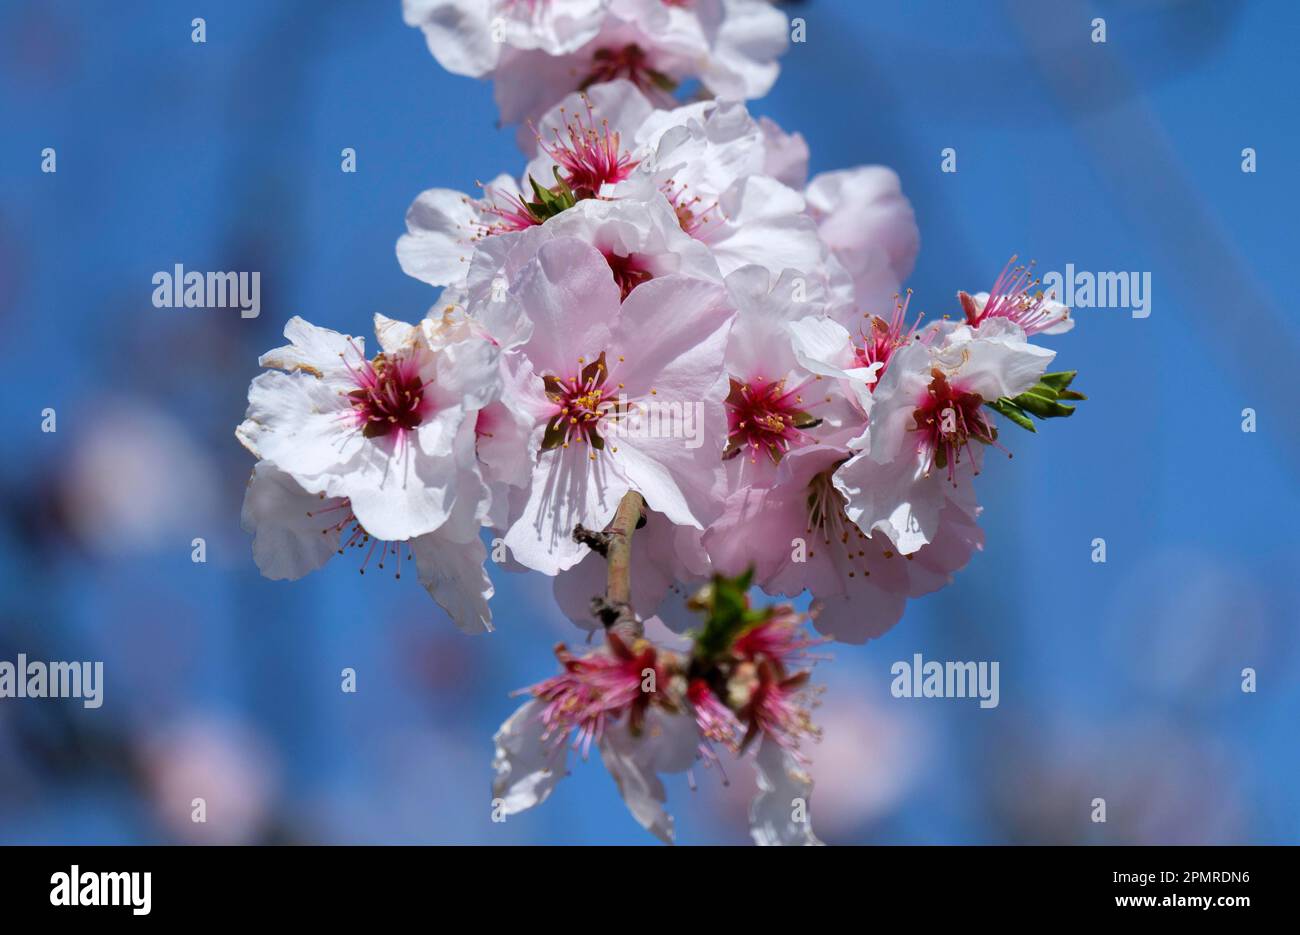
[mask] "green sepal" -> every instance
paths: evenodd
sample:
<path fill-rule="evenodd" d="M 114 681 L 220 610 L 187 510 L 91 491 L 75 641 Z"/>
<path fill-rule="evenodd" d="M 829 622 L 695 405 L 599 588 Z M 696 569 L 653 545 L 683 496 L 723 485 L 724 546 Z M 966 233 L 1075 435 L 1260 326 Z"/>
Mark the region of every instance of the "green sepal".
<path fill-rule="evenodd" d="M 1002 397 L 985 404 L 1018 426 L 1032 432 L 1037 432 L 1030 416 L 1042 419 L 1070 417 L 1074 412 L 1076 407 L 1064 404 L 1061 400 L 1085 400 L 1087 396 L 1069 388 L 1078 371 L 1067 371 L 1043 374 L 1039 381 L 1027 391 L 1014 397 Z"/>
<path fill-rule="evenodd" d="M 733 579 L 717 575 L 689 601 L 688 606 L 705 614 L 705 624 L 694 636 L 694 656 L 701 660 L 711 660 L 727 652 L 736 638 L 752 626 L 767 619 L 769 609 L 755 610 L 750 608 L 748 596 L 754 573 L 751 568 Z"/>
<path fill-rule="evenodd" d="M 553 171 L 558 184 L 555 191 L 542 186 L 530 175 L 528 180 L 536 200 L 525 204 L 528 210 L 540 224 L 551 218 L 576 205 L 576 198 L 572 190 L 560 176 L 558 166 Z"/>

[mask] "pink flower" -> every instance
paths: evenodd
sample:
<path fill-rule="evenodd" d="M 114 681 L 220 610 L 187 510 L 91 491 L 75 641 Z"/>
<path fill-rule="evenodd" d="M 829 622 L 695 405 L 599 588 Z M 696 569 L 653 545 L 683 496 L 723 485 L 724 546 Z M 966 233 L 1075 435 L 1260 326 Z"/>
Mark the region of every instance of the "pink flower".
<path fill-rule="evenodd" d="M 919 246 L 919 233 L 911 205 L 902 193 L 899 178 L 893 170 L 882 166 L 861 166 L 856 168 L 819 174 L 811 180 L 806 191 L 809 214 L 817 224 L 817 231 L 851 281 L 847 309 L 882 315 L 913 269 Z"/>
<path fill-rule="evenodd" d="M 579 198 L 597 197 L 606 189 L 630 177 L 639 162 L 623 147 L 620 132 L 611 129 L 608 120 L 596 121 L 590 100 L 584 100 L 584 108 L 576 111 L 565 120 L 563 130 L 553 129 L 550 140 L 538 133 L 538 146 L 555 164 L 555 172 Z M 542 178 L 549 179 L 552 175 L 542 174 Z"/>
<path fill-rule="evenodd" d="M 769 486 L 775 479 L 778 466 L 786 455 L 807 445 L 818 444 L 847 425 L 862 421 L 848 390 L 809 367 L 797 357 L 792 341 L 791 324 L 825 309 L 825 288 L 791 269 L 775 279 L 761 266 L 746 266 L 727 276 L 727 285 L 738 310 L 725 355 L 730 389 L 727 399 L 728 433 L 724 459 L 728 461 L 729 489 L 750 486 Z"/>
<path fill-rule="evenodd" d="M 405 22 L 423 29 L 431 52 L 450 72 L 493 79 L 502 121 L 509 123 L 535 118 L 570 92 L 617 79 L 627 80 L 652 98 L 658 106 L 671 106 L 673 90 L 685 79 L 696 78 L 716 96 L 740 100 L 763 95 L 777 76 L 776 60 L 787 44 L 787 18 L 764 0 L 692 0 L 688 3 L 650 0 L 404 0 Z"/>
<path fill-rule="evenodd" d="M 637 287 L 652 280 L 678 273 L 705 280 L 722 281 L 716 262 L 707 247 L 684 233 L 664 195 L 650 190 L 644 200 L 630 197 L 615 200 L 587 199 L 549 219 L 545 224 L 516 233 L 493 237 L 477 245 L 467 272 L 467 290 L 470 309 L 476 314 L 503 302 L 503 287 L 514 283 L 543 245 L 559 239 L 578 239 L 598 251 L 605 263 L 605 273 L 618 287 L 620 299 L 626 299 Z"/>
<path fill-rule="evenodd" d="M 916 341 L 894 352 L 883 377 L 872 392 L 871 420 L 867 434 L 851 443 L 860 450 L 834 474 L 835 487 L 846 497 L 848 516 L 865 535 L 881 532 L 902 554 L 909 555 L 936 539 L 948 503 L 974 517 L 976 508 L 971 478 L 979 471 L 984 446 L 996 442 L 996 430 L 982 403 L 1023 392 L 1036 383 L 1055 353 L 1026 343 L 1021 327 L 1005 319 L 994 317 L 975 330 L 964 324 L 950 329 L 930 343 Z"/>
<path fill-rule="evenodd" d="M 609 523 L 623 494 L 634 489 L 673 524 L 702 528 L 718 512 L 726 383 L 721 357 L 734 312 L 720 284 L 673 274 L 641 285 L 623 303 L 601 254 L 578 240 L 563 238 L 544 244 L 513 285 L 509 299 L 531 327 L 531 336 L 507 357 L 507 366 L 521 388 L 515 404 L 533 423 L 529 447 L 531 485 L 504 539 L 513 556 L 524 565 L 551 575 L 576 565 L 589 550 L 571 537 L 577 524 L 599 531 Z"/>
<path fill-rule="evenodd" d="M 643 640 L 630 648 L 611 635 L 608 649 L 579 658 L 562 651 L 557 652 L 566 671 L 527 690 L 534 696 L 504 723 L 496 735 L 494 796 L 505 814 L 515 814 L 543 802 L 566 772 L 567 755 L 571 746 L 585 754 L 594 743 L 635 820 L 666 843 L 673 842 L 673 820 L 666 810 L 666 792 L 658 773 L 686 771 L 695 763 L 701 738 L 694 719 L 684 711 L 684 701 L 673 694 L 671 670 L 681 665 Z"/>
<path fill-rule="evenodd" d="M 810 673 L 806 671 L 784 676 L 773 663 L 765 661 L 753 666 L 752 674 L 746 665 L 732 677 L 732 681 L 753 680 L 741 690 L 749 692 L 749 701 L 739 709 L 739 718 L 748 725 L 742 749 L 759 736 L 774 743 L 803 763 L 809 762 L 800 749 L 801 741 L 808 738 L 819 739 L 820 733 L 811 721 L 811 690 L 808 685 Z"/>
<path fill-rule="evenodd" d="M 738 752 L 743 732 L 743 726 L 733 711 L 722 702 L 703 678 L 695 678 L 689 683 L 687 695 L 701 736 L 706 743 L 716 743 L 733 752 Z"/>
<path fill-rule="evenodd" d="M 608 652 L 575 657 L 561 645 L 556 650 L 556 656 L 565 671 L 526 690 L 544 703 L 539 715 L 545 726 L 542 741 L 565 742 L 574 734 L 573 746 L 586 755 L 592 743 L 601 739 L 606 722 L 627 714 L 629 727 L 634 731 L 639 731 L 654 693 L 643 690 L 648 677 L 656 686 L 661 679 L 666 686 L 668 674 L 658 662 L 655 647 L 643 641 L 631 649 L 614 633 L 607 635 Z"/>
<path fill-rule="evenodd" d="M 744 488 L 729 494 L 722 516 L 711 525 L 702 540 L 717 571 L 734 575 L 753 565 L 756 583 L 769 594 L 794 598 L 807 590 L 815 599 L 813 621 L 819 631 L 843 642 L 860 643 L 883 634 L 901 618 L 907 599 L 934 591 L 951 581 L 952 573 L 965 566 L 983 539 L 971 513 L 951 507 L 945 509 L 934 540 L 907 558 L 883 535 L 868 536 L 848 519 L 845 500 L 834 484 L 835 471 L 852 457 L 849 449 L 828 443 L 798 450 L 783 461 L 777 482 L 768 489 Z"/>

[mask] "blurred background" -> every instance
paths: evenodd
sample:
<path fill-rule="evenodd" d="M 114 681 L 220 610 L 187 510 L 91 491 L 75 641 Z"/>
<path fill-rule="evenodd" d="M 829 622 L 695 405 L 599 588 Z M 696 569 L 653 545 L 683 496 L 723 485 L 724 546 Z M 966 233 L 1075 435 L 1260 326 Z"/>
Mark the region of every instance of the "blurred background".
<path fill-rule="evenodd" d="M 552 673 L 551 645 L 581 638 L 553 606 L 548 578 L 494 572 L 497 633 L 463 637 L 414 580 L 366 575 L 342 559 L 296 584 L 261 579 L 238 516 L 251 458 L 233 439 L 259 353 L 277 345 L 289 316 L 360 334 L 375 311 L 415 321 L 433 301 L 433 291 L 401 273 L 392 250 L 408 205 L 424 187 L 462 188 L 522 165 L 510 130 L 496 127 L 490 85 L 443 73 L 391 2 L 88 3 L 4 0 L 0 15 L 0 321 L 17 375 L 7 382 L 2 483 L 0 658 L 104 660 L 105 704 L 0 699 L 0 842 L 653 843 L 627 813 L 600 762 L 580 763 L 544 807 L 497 825 L 489 821 L 491 734 L 517 704 L 507 693 Z M 790 48 L 774 92 L 751 107 L 807 137 L 814 171 L 881 162 L 899 171 L 923 232 L 914 306 L 941 315 L 956 289 L 985 289 L 1013 252 L 1051 269 L 1151 271 L 1151 317 L 1082 308 L 1073 334 L 1050 341 L 1090 398 L 1072 420 L 1006 436 L 1015 460 L 994 460 L 979 481 L 988 545 L 948 590 L 912 603 L 900 626 L 867 647 L 835 647 L 816 675 L 826 686 L 815 764 L 814 827 L 827 843 L 1293 843 L 1300 839 L 1298 429 L 1293 398 L 1300 324 L 1285 295 L 1295 271 L 1298 4 L 1223 0 L 810 2 L 787 5 L 807 22 L 807 43 Z M 737 765 L 724 786 L 715 770 L 668 780 L 681 843 L 744 843 L 753 776 Z M 1002 704 L 891 698 L 889 666 L 918 651 L 928 659 L 1000 660 Z M 262 312 L 153 308 L 151 276 L 179 262 L 188 269 L 262 271 Z M 207 17 L 207 44 L 190 42 L 191 17 Z M 189 821 L 193 797 L 207 799 L 207 824 Z M 343 667 L 357 670 L 358 693 L 339 691 Z M 1257 669 L 1258 693 L 1241 692 L 1242 668 Z M 1258 151 L 1258 173 L 1241 172 L 1242 148 Z M 57 150 L 57 174 L 39 171 L 44 147 Z M 940 173 L 943 148 L 957 150 L 958 172 Z M 340 172 L 342 148 L 356 149 L 358 172 Z M 1094 16 L 1106 18 L 1107 43 L 1090 41 Z M 1107 823 L 1090 821 L 1094 797 L 1107 799 Z M 57 433 L 39 431 L 44 408 L 57 410 Z M 193 538 L 207 539 L 207 563 L 191 562 Z M 1245 407 L 1257 411 L 1258 432 L 1240 430 Z M 1091 561 L 1095 537 L 1107 540 L 1107 563 Z"/>

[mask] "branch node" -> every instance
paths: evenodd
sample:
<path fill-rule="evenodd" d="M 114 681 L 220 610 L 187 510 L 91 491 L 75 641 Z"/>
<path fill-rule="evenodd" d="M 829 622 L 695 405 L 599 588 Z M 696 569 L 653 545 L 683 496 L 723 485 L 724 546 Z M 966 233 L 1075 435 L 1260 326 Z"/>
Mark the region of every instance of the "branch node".
<path fill-rule="evenodd" d="M 572 534 L 575 541 L 588 547 L 603 557 L 607 557 L 610 539 L 610 534 L 606 532 L 600 532 L 586 528 L 581 524 L 577 524 L 574 529 Z"/>

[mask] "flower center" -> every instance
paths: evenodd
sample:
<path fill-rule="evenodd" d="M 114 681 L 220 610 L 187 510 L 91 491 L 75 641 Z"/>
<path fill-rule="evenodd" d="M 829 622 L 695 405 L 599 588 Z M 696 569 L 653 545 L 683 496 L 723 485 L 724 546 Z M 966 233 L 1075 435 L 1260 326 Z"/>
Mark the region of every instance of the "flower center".
<path fill-rule="evenodd" d="M 546 396 L 558 407 L 548 422 L 541 449 L 569 448 L 570 443 L 589 444 L 594 450 L 603 450 L 605 443 L 599 431 L 601 419 L 617 410 L 618 404 L 614 394 L 606 389 L 605 384 L 608 373 L 603 350 L 596 360 L 584 366 L 577 375 L 562 379 L 553 375 L 542 375 Z M 596 458 L 593 450 L 591 458 Z"/>
<path fill-rule="evenodd" d="M 869 320 L 869 332 L 861 334 L 861 344 L 854 348 L 857 365 L 863 367 L 878 363 L 882 365 L 876 375 L 876 380 L 871 386 L 872 390 L 878 385 L 893 353 L 914 339 L 921 316 L 908 325 L 906 321 L 912 290 L 908 289 L 906 295 L 900 303 L 899 296 L 895 295 L 895 310 L 890 320 L 874 315 L 863 316 Z"/>
<path fill-rule="evenodd" d="M 653 278 L 652 273 L 643 266 L 639 258 L 634 254 L 623 256 L 610 252 L 604 255 L 613 275 L 614 280 L 620 291 L 621 300 L 625 300 L 636 286 Z"/>
<path fill-rule="evenodd" d="M 591 63 L 591 70 L 578 89 L 585 90 L 593 85 L 624 78 L 630 81 L 643 91 L 652 89 L 669 93 L 676 89 L 677 83 L 667 75 L 651 67 L 644 51 L 639 45 L 632 43 L 620 48 L 602 48 L 594 52 Z"/>
<path fill-rule="evenodd" d="M 525 201 L 519 196 L 507 193 L 491 187 L 484 187 L 483 191 L 484 197 L 476 203 L 482 212 L 498 219 L 490 223 L 481 224 L 480 236 L 484 237 L 524 230 L 530 227 L 540 225 L 544 219 L 539 219 Z M 475 204 L 467 198 L 467 202 Z"/>
<path fill-rule="evenodd" d="M 956 469 L 964 453 L 974 456 L 970 445 L 971 439 L 986 444 L 995 444 L 997 435 L 995 426 L 983 410 L 984 399 L 977 393 L 965 392 L 952 386 L 942 371 L 935 368 L 926 394 L 919 403 L 913 414 L 915 429 L 920 435 L 919 449 L 927 455 L 925 473 L 929 474 L 934 467 L 947 470 L 949 480 L 956 484 Z"/>
<path fill-rule="evenodd" d="M 628 178 L 639 162 L 620 149 L 620 134 L 610 131 L 607 120 L 602 120 L 597 128 L 590 101 L 586 101 L 586 115 L 576 114 L 566 123 L 564 138 L 558 129 L 554 131 L 554 143 L 548 143 L 538 136 L 539 146 L 556 162 L 565 181 L 579 200 L 598 196 L 603 185 L 617 183 Z"/>
<path fill-rule="evenodd" d="M 686 186 L 670 179 L 661 184 L 660 188 L 675 212 L 680 227 L 688 236 L 697 237 L 701 231 L 712 219 L 710 213 L 717 207 L 716 203 L 703 207 L 701 197 L 687 194 Z"/>
<path fill-rule="evenodd" d="M 418 360 L 412 355 L 391 357 L 380 352 L 372 361 L 363 360 L 357 367 L 348 366 L 357 387 L 347 394 L 355 418 L 365 437 L 373 438 L 396 434 L 398 438 L 418 427 L 428 414 L 431 406 L 424 397 L 425 384 L 420 376 Z"/>
<path fill-rule="evenodd" d="M 760 453 L 766 454 L 775 464 L 793 447 L 810 441 L 804 430 L 817 426 L 822 421 L 803 410 L 804 401 L 800 393 L 804 385 L 788 390 L 784 379 L 768 383 L 760 378 L 750 383 L 741 383 L 733 378 L 730 382 L 730 392 L 726 400 L 729 430 L 727 446 L 723 454 L 724 461 L 734 457 L 746 448 L 750 451 L 750 460 L 755 463 Z"/>
<path fill-rule="evenodd" d="M 829 553 L 832 559 L 839 556 L 841 566 L 847 565 L 847 577 L 852 578 L 859 576 L 871 577 L 870 565 L 878 558 L 892 559 L 897 555 L 888 539 L 878 539 L 868 536 L 855 524 L 849 521 L 845 511 L 845 499 L 834 486 L 833 475 L 847 458 L 843 458 L 814 477 L 807 488 L 808 536 L 818 536 L 827 550 L 843 550 Z M 809 539 L 807 557 L 815 556 L 814 543 Z"/>
<path fill-rule="evenodd" d="M 527 689 L 545 705 L 539 715 L 544 725 L 543 740 L 562 744 L 573 734 L 573 747 L 586 755 L 593 741 L 599 741 L 607 720 L 620 717 L 625 711 L 630 712 L 630 728 L 638 731 L 655 693 L 642 690 L 645 669 L 653 670 L 656 682 L 668 680 L 655 648 L 645 641 L 639 641 L 630 647 L 612 633 L 607 635 L 608 652 L 598 652 L 582 657 L 575 657 L 562 646 L 557 647 L 556 654 L 565 671 Z"/>

